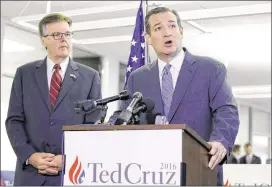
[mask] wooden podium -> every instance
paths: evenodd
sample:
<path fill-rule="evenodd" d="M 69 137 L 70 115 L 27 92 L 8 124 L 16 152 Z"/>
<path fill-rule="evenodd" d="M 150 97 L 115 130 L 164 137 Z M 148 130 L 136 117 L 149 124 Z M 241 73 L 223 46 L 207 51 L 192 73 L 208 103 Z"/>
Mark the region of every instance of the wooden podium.
<path fill-rule="evenodd" d="M 94 185 L 155 185 L 175 185 L 179 186 L 196 185 L 204 185 L 217 186 L 217 172 L 208 168 L 208 162 L 210 157 L 208 153 L 211 147 L 194 131 L 187 126 L 182 124 L 176 125 L 129 125 L 107 126 L 101 125 L 63 126 L 64 133 L 63 138 L 63 153 L 66 157 L 64 167 L 63 185 L 75 185 L 79 184 Z"/>

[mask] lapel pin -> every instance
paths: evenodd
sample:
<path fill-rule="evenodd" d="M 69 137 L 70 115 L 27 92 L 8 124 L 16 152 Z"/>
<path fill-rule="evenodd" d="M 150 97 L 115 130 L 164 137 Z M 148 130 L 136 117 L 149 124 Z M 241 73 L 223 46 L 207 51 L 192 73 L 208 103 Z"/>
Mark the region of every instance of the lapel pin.
<path fill-rule="evenodd" d="M 77 78 L 75 74 L 70 74 L 70 78 L 71 76 L 75 81 L 76 79 Z"/>

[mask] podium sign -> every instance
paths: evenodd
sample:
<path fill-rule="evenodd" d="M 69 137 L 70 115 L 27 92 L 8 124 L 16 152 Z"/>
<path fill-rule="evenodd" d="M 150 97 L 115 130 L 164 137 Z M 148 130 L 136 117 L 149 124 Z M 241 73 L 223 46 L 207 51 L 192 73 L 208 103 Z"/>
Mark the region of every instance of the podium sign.
<path fill-rule="evenodd" d="M 66 155 L 63 181 L 63 185 L 123 185 L 162 185 L 181 186 L 182 142 L 183 130 L 178 129 L 168 130 L 133 130 L 111 131 L 64 131 L 64 154 Z"/>
<path fill-rule="evenodd" d="M 271 165 L 269 164 L 225 164 L 223 167 L 224 181 L 224 185 L 227 186 L 271 186 Z"/>

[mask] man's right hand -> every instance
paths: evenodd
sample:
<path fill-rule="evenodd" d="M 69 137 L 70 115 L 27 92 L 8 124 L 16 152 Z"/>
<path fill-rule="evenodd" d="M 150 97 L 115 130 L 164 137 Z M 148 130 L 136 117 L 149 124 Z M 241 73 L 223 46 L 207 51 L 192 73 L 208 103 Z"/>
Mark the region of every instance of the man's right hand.
<path fill-rule="evenodd" d="M 29 164 L 30 164 L 39 170 L 44 170 L 50 167 L 57 167 L 56 163 L 52 162 L 51 162 L 54 158 L 55 155 L 50 153 L 33 153 L 29 158 L 29 160 L 28 158 Z"/>

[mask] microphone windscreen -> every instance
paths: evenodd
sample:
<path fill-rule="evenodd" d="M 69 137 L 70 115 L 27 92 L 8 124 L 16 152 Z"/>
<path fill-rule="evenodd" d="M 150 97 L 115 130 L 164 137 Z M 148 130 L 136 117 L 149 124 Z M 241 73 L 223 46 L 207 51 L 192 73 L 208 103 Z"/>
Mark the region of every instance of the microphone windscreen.
<path fill-rule="evenodd" d="M 150 98 L 145 98 L 140 102 L 143 103 L 146 105 L 146 112 L 150 112 L 154 109 L 155 105 L 154 101 Z"/>
<path fill-rule="evenodd" d="M 142 93 L 138 92 L 136 92 L 133 94 L 133 98 L 137 98 L 142 99 L 143 97 Z"/>
<path fill-rule="evenodd" d="M 121 100 L 127 100 L 131 98 L 130 92 L 128 90 L 124 90 L 119 93 L 120 99 Z"/>

